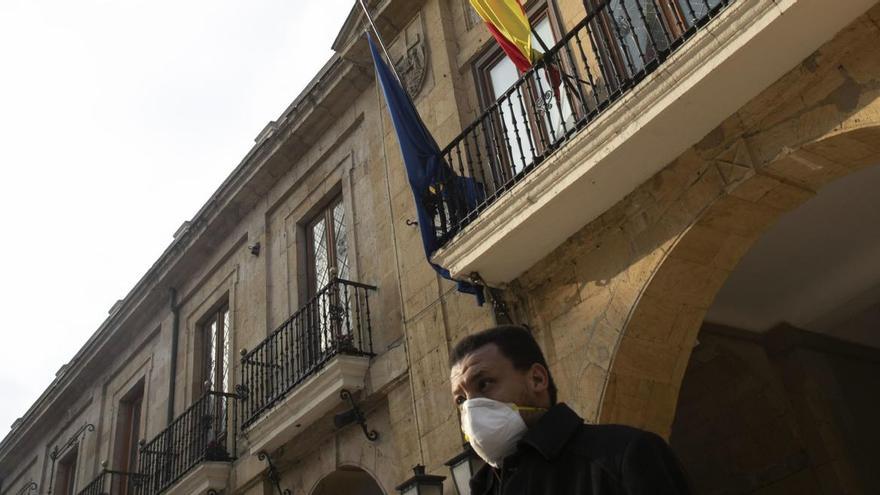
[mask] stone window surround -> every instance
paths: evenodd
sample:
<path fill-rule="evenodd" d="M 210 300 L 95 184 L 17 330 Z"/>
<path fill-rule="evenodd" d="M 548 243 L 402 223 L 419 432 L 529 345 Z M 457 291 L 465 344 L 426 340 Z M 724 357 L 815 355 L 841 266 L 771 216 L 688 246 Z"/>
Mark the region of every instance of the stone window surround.
<path fill-rule="evenodd" d="M 292 241 L 287 245 L 288 271 L 287 275 L 289 291 L 288 297 L 290 313 L 294 312 L 309 298 L 306 266 L 309 261 L 307 249 L 307 227 L 319 212 L 333 201 L 340 198 L 345 212 L 345 229 L 347 242 L 350 278 L 354 281 L 361 281 L 358 260 L 357 238 L 354 226 L 357 220 L 353 195 L 355 159 L 353 151 L 347 151 L 335 164 L 299 204 L 292 208 L 284 220 L 286 230 Z"/>
<path fill-rule="evenodd" d="M 213 289 L 207 292 L 198 291 L 199 299 L 186 314 L 182 321 L 185 325 L 181 333 L 185 335 L 184 350 L 185 354 L 184 391 L 184 401 L 175 408 L 179 411 L 191 404 L 202 394 L 202 386 L 196 382 L 199 372 L 198 368 L 199 336 L 205 318 L 225 304 L 229 306 L 229 341 L 227 345 L 230 350 L 230 388 L 234 390 L 239 372 L 240 365 L 233 352 L 236 348 L 236 304 L 235 289 L 237 285 L 238 275 L 237 265 L 234 265 L 223 278 Z M 187 301 L 186 306 L 192 304 Z"/>

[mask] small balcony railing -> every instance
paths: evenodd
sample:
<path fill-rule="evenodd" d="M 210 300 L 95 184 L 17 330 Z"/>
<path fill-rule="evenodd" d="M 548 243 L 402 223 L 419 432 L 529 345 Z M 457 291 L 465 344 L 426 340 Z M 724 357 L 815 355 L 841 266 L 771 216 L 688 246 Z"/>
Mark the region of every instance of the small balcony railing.
<path fill-rule="evenodd" d="M 144 476 L 138 473 L 134 473 L 105 469 L 103 469 L 98 476 L 77 493 L 79 495 L 133 495 L 139 492 L 139 486 L 144 481 Z"/>
<path fill-rule="evenodd" d="M 170 487 L 200 463 L 208 461 L 232 461 L 235 454 L 235 444 L 237 432 L 237 397 L 232 394 L 208 391 L 172 422 L 169 426 L 140 449 L 139 482 L 135 484 L 135 493 L 139 495 L 157 495 Z"/>
<path fill-rule="evenodd" d="M 298 385 L 314 374 L 336 354 L 372 356 L 372 343 L 369 298 L 371 293 L 376 287 L 336 278 L 321 290 L 287 320 L 251 351 L 242 351 L 242 380 L 238 392 L 242 399 L 242 428 L 246 428 L 257 420 L 261 414 L 279 402 Z"/>
<path fill-rule="evenodd" d="M 680 47 L 733 0 L 587 0 L 586 4 L 593 5 L 584 19 L 543 54 L 542 58 L 442 150 L 442 158 L 460 177 L 445 174 L 422 200 L 433 219 L 433 226 L 440 244 L 444 244 L 513 186 L 520 181 L 630 90 L 640 81 L 657 69 L 670 54 Z"/>

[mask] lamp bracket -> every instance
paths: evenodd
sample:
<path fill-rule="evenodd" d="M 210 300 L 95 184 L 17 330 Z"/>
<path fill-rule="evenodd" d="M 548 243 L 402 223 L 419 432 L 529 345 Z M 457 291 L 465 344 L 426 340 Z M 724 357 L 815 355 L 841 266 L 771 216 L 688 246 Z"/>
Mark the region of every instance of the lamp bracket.
<path fill-rule="evenodd" d="M 340 392 L 340 397 L 344 400 L 348 400 L 352 408 L 351 410 L 355 416 L 355 420 L 361 427 L 365 436 L 369 441 L 374 442 L 379 439 L 379 434 L 377 431 L 369 429 L 366 422 L 366 418 L 362 411 L 355 402 L 351 392 L 346 389 L 342 389 Z"/>
<path fill-rule="evenodd" d="M 75 432 L 67 441 L 64 445 L 60 447 L 56 445 L 49 454 L 52 464 L 50 474 L 49 487 L 46 495 L 51 495 L 54 482 L 55 463 L 58 458 L 70 448 L 78 442 L 80 435 L 83 435 L 87 431 L 95 431 L 95 426 L 90 423 L 86 423 Z"/>
<path fill-rule="evenodd" d="M 37 483 L 33 481 L 30 481 L 20 489 L 17 493 L 17 495 L 23 495 L 32 493 L 38 491 L 38 487 Z"/>
<path fill-rule="evenodd" d="M 265 451 L 260 451 L 257 455 L 259 460 L 264 460 L 268 463 L 267 478 L 275 487 L 279 495 L 293 495 L 290 489 L 282 489 L 280 485 L 281 477 L 280 473 L 272 460 L 270 455 Z"/>

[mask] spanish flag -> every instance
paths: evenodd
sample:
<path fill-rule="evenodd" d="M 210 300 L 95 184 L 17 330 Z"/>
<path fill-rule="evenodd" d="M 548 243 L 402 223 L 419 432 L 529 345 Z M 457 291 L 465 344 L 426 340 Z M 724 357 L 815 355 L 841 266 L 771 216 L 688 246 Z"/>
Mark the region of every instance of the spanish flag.
<path fill-rule="evenodd" d="M 531 25 L 523 7 L 519 0 L 470 0 L 471 5 L 486 24 L 493 36 L 521 73 L 526 72 L 540 56 L 531 46 Z"/>

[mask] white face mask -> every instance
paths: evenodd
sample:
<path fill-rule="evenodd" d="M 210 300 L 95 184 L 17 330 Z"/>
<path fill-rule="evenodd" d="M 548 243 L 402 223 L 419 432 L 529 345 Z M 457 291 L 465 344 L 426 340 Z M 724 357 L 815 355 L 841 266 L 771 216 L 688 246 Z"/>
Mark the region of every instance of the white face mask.
<path fill-rule="evenodd" d="M 519 413 L 517 406 L 485 398 L 474 398 L 465 401 L 460 405 L 462 429 L 475 452 L 489 464 L 497 468 L 501 465 L 503 459 L 515 451 L 517 442 L 524 436 L 528 428 Z"/>

